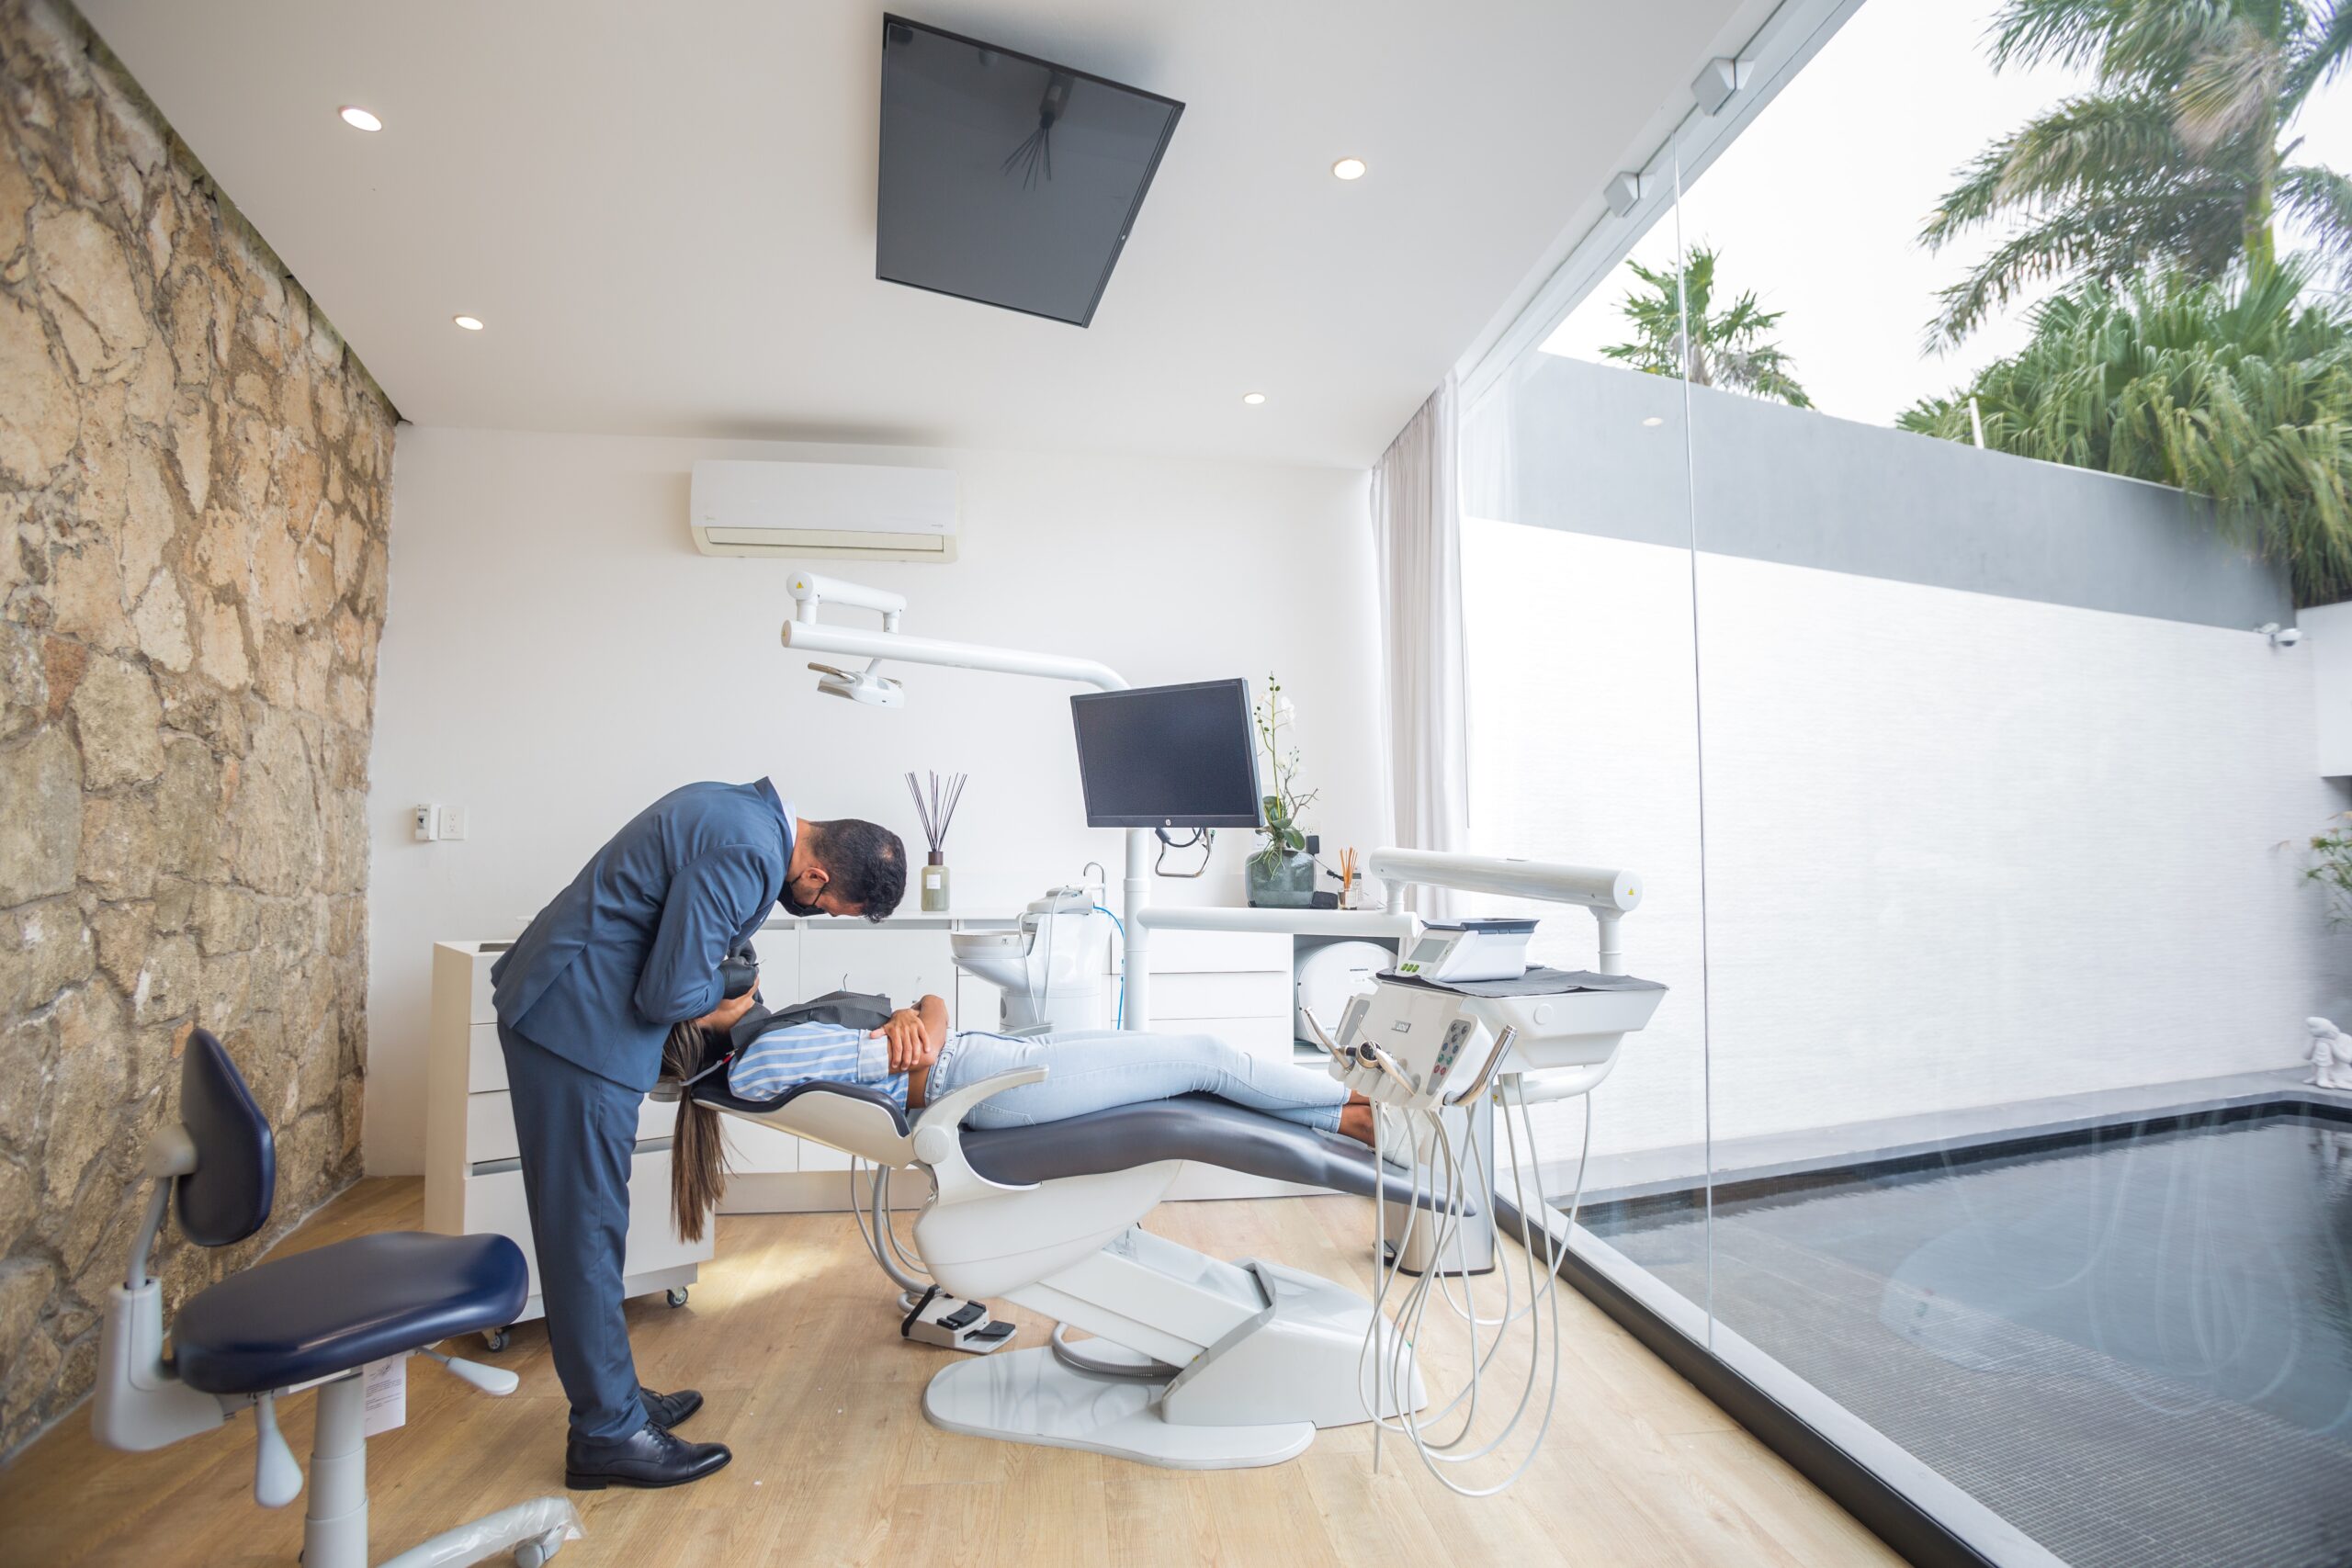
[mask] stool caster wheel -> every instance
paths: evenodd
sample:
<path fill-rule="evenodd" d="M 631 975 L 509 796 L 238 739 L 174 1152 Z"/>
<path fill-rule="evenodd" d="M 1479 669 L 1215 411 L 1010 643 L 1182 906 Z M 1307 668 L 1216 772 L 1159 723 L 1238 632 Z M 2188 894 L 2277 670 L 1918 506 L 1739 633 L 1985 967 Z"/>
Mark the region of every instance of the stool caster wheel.
<path fill-rule="evenodd" d="M 487 1350 L 493 1353 L 502 1351 L 507 1348 L 510 1342 L 510 1331 L 507 1326 L 483 1332 L 482 1338 Z"/>
<path fill-rule="evenodd" d="M 668 1289 L 665 1298 L 668 1305 L 673 1309 L 684 1307 L 688 1300 L 688 1289 L 682 1287 Z"/>

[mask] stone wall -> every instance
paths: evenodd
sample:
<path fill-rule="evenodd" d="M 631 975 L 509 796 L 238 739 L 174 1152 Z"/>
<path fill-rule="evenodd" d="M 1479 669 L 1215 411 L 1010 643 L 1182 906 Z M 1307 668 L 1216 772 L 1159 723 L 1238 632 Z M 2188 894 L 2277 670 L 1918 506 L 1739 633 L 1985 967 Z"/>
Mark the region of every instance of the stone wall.
<path fill-rule="evenodd" d="M 157 1260 L 170 1306 L 243 1262 L 357 1174 L 365 1041 L 366 775 L 384 591 L 393 409 L 329 325 L 75 14 L 48 0 L 0 0 L 0 1457 L 12 1452 L 89 1389 L 103 1293 L 123 1267 L 141 1203 L 133 1185 L 144 1141 L 175 1100 L 177 1055 L 197 1025 L 220 1036 L 277 1132 L 276 1213 L 262 1237 L 213 1253 L 168 1240 Z"/>

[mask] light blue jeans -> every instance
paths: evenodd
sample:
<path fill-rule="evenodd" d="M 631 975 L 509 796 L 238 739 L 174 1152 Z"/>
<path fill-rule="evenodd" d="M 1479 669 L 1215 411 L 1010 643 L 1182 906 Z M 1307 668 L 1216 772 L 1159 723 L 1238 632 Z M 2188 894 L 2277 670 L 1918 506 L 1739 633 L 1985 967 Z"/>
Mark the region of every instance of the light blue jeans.
<path fill-rule="evenodd" d="M 1042 1065 L 1049 1070 L 1045 1081 L 1004 1090 L 980 1101 L 967 1117 L 967 1125 L 989 1130 L 1034 1125 L 1128 1104 L 1202 1092 L 1295 1122 L 1336 1133 L 1349 1091 L 1322 1071 L 1256 1058 L 1212 1035 L 1106 1032 L 1060 1032 L 1020 1039 L 974 1031 L 951 1035 L 927 1076 L 926 1100 L 934 1103 L 956 1089 L 1023 1066 Z"/>

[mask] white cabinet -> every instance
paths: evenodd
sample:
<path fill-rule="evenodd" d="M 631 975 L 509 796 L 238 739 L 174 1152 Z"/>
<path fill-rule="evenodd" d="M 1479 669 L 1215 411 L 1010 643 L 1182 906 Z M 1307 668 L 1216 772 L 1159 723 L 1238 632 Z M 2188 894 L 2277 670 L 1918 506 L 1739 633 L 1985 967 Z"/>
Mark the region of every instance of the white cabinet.
<path fill-rule="evenodd" d="M 507 942 L 441 942 L 435 945 L 428 1057 L 424 1227 L 445 1235 L 503 1233 L 517 1242 L 530 1268 L 531 1293 L 518 1322 L 543 1315 L 537 1265 L 522 1182 L 507 1077 L 491 1000 L 490 971 Z M 623 1267 L 625 1292 L 631 1295 L 668 1292 L 678 1302 L 713 1252 L 712 1226 L 698 1244 L 680 1239 L 670 1213 L 670 1141 L 675 1109 L 649 1100 L 640 1102 L 629 1190 L 629 1218 Z"/>
<path fill-rule="evenodd" d="M 841 989 L 886 996 L 900 1006 L 912 1006 L 922 995 L 937 994 L 954 1007 L 957 987 L 949 938 L 956 926 L 947 917 L 899 917 L 881 926 L 860 919 L 809 919 L 798 931 L 798 987 L 790 998 L 772 990 L 766 991 L 771 1006 Z M 773 932 L 763 931 L 758 939 L 763 976 L 769 972 L 768 945 Z"/>

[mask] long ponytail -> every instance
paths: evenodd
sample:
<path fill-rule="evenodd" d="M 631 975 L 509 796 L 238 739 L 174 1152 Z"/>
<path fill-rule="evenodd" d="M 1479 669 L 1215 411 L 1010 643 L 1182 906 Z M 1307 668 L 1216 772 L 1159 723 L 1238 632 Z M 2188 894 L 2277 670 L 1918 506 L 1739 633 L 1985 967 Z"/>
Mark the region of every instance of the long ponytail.
<path fill-rule="evenodd" d="M 728 1173 L 719 1111 L 695 1100 L 689 1092 L 681 1094 L 673 1133 L 672 1157 L 673 1213 L 678 1233 L 685 1242 L 701 1240 L 707 1217 L 724 1195 Z M 704 1034 L 691 1021 L 673 1024 L 663 1046 L 663 1074 L 684 1081 L 703 1068 L 706 1046 Z"/>

